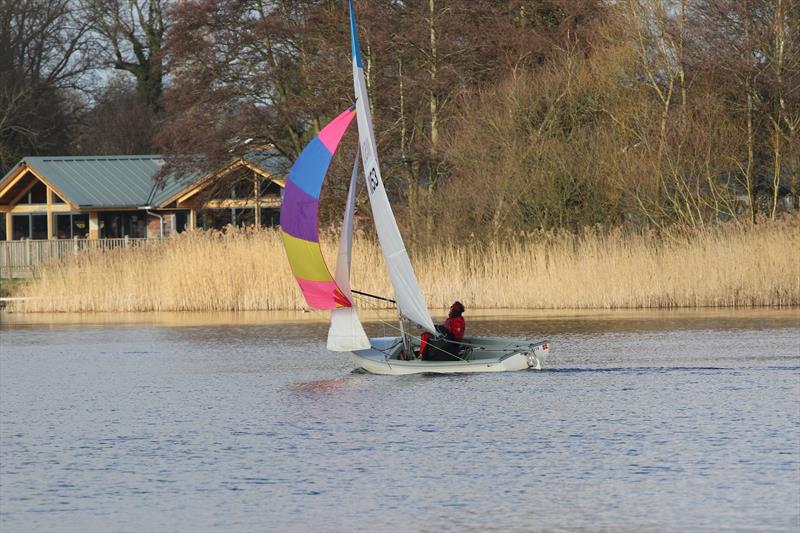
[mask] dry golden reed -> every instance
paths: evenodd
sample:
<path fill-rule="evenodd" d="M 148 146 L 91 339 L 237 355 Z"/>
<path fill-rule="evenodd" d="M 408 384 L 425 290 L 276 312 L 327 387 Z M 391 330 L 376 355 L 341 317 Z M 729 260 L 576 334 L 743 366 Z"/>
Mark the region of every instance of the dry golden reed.
<path fill-rule="evenodd" d="M 420 284 L 430 308 L 446 308 L 453 299 L 461 299 L 469 308 L 546 309 L 705 307 L 732 306 L 794 306 L 800 304 L 800 224 L 795 220 L 752 226 L 717 227 L 674 238 L 587 230 L 580 235 L 564 233 L 523 234 L 508 242 L 457 247 L 442 245 L 412 252 Z M 9 310 L 18 312 L 155 311 L 200 311 L 301 309 L 306 307 L 289 269 L 279 234 L 276 230 L 231 230 L 223 232 L 189 232 L 154 245 L 133 249 L 86 253 L 49 265 L 18 294 L 32 299 L 15 303 Z M 359 233 L 355 236 L 352 287 L 378 295 L 393 295 L 380 250 L 374 240 Z M 323 251 L 332 266 L 337 239 L 332 231 L 322 237 Z M 381 305 L 373 300 L 357 300 L 361 307 Z"/>

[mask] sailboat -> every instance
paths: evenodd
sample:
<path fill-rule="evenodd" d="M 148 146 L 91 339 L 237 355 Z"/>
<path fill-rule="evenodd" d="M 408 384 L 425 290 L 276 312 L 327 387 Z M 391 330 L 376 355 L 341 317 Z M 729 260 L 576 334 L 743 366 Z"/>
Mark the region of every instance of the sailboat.
<path fill-rule="evenodd" d="M 350 0 L 350 25 L 355 104 L 331 120 L 303 150 L 290 170 L 284 191 L 280 217 L 280 230 L 292 272 L 309 307 L 332 312 L 327 342 L 328 350 L 349 353 L 356 368 L 370 373 L 396 375 L 423 373 L 469 373 L 541 369 L 550 349 L 549 341 L 494 337 L 465 337 L 458 344 L 450 361 L 434 361 L 419 357 L 421 337 L 411 332 L 408 323 L 435 336 L 437 332 L 413 269 L 382 181 L 353 5 Z M 357 313 L 350 284 L 353 220 L 360 158 L 377 235 L 394 290 L 399 319 L 398 336 L 368 338 Z M 359 147 L 350 180 L 337 257 L 335 273 L 331 273 L 323 257 L 319 242 L 318 217 L 321 189 L 330 163 L 353 118 L 358 123 Z"/>

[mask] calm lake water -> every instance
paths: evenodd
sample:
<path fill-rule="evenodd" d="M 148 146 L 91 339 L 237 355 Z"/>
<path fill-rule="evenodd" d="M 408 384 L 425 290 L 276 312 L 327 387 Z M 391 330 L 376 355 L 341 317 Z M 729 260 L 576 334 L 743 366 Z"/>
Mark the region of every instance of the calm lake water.
<path fill-rule="evenodd" d="M 484 316 L 467 314 L 468 333 L 550 338 L 553 344 L 547 370 L 486 375 L 386 377 L 352 373 L 348 357 L 324 350 L 327 327 L 319 315 L 256 314 L 95 316 L 0 316 L 0 530 L 4 531 L 501 531 L 564 530 L 650 531 L 739 530 L 798 531 L 800 527 L 800 311 L 545 313 Z M 392 333 L 377 321 L 366 325 L 371 334 Z"/>

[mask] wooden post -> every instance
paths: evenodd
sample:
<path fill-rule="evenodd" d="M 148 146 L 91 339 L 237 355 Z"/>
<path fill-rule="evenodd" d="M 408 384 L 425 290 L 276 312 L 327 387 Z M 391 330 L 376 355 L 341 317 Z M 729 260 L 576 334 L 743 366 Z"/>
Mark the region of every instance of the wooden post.
<path fill-rule="evenodd" d="M 257 229 L 261 227 L 260 210 L 260 177 L 257 172 L 253 171 L 254 181 L 254 193 L 255 197 L 254 218 L 254 225 Z"/>
<path fill-rule="evenodd" d="M 97 240 L 99 237 L 99 221 L 98 212 L 94 211 L 89 211 L 89 240 Z"/>
<path fill-rule="evenodd" d="M 13 236 L 12 225 L 12 216 L 10 211 L 5 213 L 6 229 L 6 241 L 11 241 Z"/>
<path fill-rule="evenodd" d="M 195 209 L 193 208 L 192 207 L 189 211 L 189 218 L 188 223 L 189 229 L 193 229 L 191 230 L 197 229 L 197 213 Z"/>
<path fill-rule="evenodd" d="M 53 198 L 53 193 L 51 188 L 47 185 L 46 190 L 47 214 L 47 236 L 48 240 L 52 240 L 54 232 L 53 223 L 53 214 L 52 210 Z"/>

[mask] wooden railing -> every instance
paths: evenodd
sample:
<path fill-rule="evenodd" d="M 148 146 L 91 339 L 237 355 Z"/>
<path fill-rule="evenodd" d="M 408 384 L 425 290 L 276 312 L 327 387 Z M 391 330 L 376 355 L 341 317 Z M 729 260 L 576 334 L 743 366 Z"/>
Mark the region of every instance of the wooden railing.
<path fill-rule="evenodd" d="M 98 239 L 68 239 L 0 241 L 0 278 L 13 278 L 34 276 L 38 267 L 48 261 L 89 250 L 109 250 L 147 245 L 157 243 L 162 239 L 129 238 Z"/>

